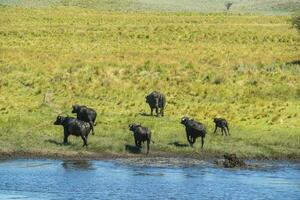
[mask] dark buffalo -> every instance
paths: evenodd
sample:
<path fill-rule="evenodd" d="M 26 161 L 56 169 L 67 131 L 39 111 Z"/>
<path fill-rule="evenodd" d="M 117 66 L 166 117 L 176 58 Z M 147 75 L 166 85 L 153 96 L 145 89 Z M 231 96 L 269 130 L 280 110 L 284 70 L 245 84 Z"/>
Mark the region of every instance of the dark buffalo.
<path fill-rule="evenodd" d="M 88 136 L 91 130 L 91 125 L 90 127 L 89 123 L 82 121 L 72 117 L 68 117 L 58 116 L 55 122 L 54 121 L 54 125 L 62 125 L 64 128 L 64 136 L 63 143 L 66 144 L 68 143 L 68 139 L 69 135 L 73 135 L 79 137 L 79 136 L 82 138 L 83 142 L 83 146 L 87 146 L 87 142 Z"/>
<path fill-rule="evenodd" d="M 96 126 L 96 123 L 95 123 L 97 115 L 96 111 L 94 109 L 86 107 L 87 106 L 73 105 L 72 108 L 72 113 L 76 113 L 77 115 L 77 119 L 81 120 L 90 124 L 92 131 L 93 136 L 94 134 L 94 126 Z"/>
<path fill-rule="evenodd" d="M 140 125 L 134 124 L 130 124 L 129 126 L 129 130 L 133 132 L 135 143 L 136 147 L 141 148 L 141 143 L 147 141 L 147 155 L 149 152 L 149 146 L 151 139 L 151 130 L 146 127 L 144 127 Z"/>
<path fill-rule="evenodd" d="M 186 130 L 186 135 L 187 139 L 192 147 L 196 140 L 196 138 L 201 137 L 201 148 L 203 148 L 205 135 L 206 135 L 206 130 L 203 124 L 187 117 L 183 117 L 181 120 L 181 124 L 182 124 L 185 126 Z"/>
<path fill-rule="evenodd" d="M 222 134 L 223 136 L 225 131 L 225 136 L 227 136 L 227 134 L 230 135 L 228 126 L 228 122 L 225 119 L 221 118 L 214 118 L 215 128 L 214 133 L 216 133 L 218 127 L 221 128 L 221 129 Z"/>
<path fill-rule="evenodd" d="M 156 112 L 156 114 L 158 117 L 160 113 L 161 116 L 164 116 L 164 110 L 166 103 L 166 99 L 164 95 L 163 94 L 156 91 L 153 92 L 146 96 L 146 103 L 148 103 L 150 107 L 151 111 L 151 115 L 153 115 L 153 111 L 155 108 Z"/>

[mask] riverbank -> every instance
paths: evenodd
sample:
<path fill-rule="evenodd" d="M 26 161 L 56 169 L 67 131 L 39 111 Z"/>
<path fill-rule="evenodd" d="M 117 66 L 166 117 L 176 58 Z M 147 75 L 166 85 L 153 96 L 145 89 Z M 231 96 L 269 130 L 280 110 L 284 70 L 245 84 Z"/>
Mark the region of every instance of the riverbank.
<path fill-rule="evenodd" d="M 194 159 L 206 161 L 212 161 L 218 159 L 223 158 L 223 154 L 215 154 L 207 152 L 196 153 L 190 154 L 179 153 L 161 152 L 152 152 L 148 155 L 141 153 L 140 154 L 122 153 L 103 152 L 98 153 L 86 151 L 82 151 L 78 152 L 74 151 L 64 152 L 58 152 L 52 151 L 54 152 L 45 151 L 39 150 L 41 151 L 20 151 L 0 152 L 0 160 L 15 159 L 47 159 L 70 160 L 104 160 L 127 159 L 138 159 L 136 158 L 144 159 L 142 158 L 149 159 L 164 159 L 168 158 L 185 159 Z M 275 156 L 273 157 L 240 157 L 241 159 L 252 160 L 260 160 L 269 161 L 274 160 L 287 161 L 300 162 L 300 157 L 294 156 Z"/>
<path fill-rule="evenodd" d="M 275 16 L 226 14 L 222 13 L 210 14 L 196 13 L 114 12 L 75 7 L 40 8 L 30 9 L 5 6 L 0 8 L 1 29 L 0 34 L 0 150 L 8 156 L 22 155 L 26 156 L 79 157 L 140 156 L 145 154 L 134 154 L 134 143 L 132 134 L 128 129 L 129 123 L 139 123 L 151 129 L 154 144 L 150 144 L 150 155 L 159 155 L 165 152 L 166 156 L 179 155 L 201 157 L 221 156 L 225 153 L 236 153 L 240 158 L 259 159 L 298 159 L 300 155 L 299 115 L 300 111 L 300 78 L 299 73 L 300 35 L 290 26 L 290 16 Z M 96 110 L 98 114 L 95 135 L 90 135 L 88 141 L 88 152 L 82 148 L 82 139 L 69 136 L 70 145 L 62 145 L 63 127 L 52 125 L 58 115 L 73 116 L 71 109 L 73 104 L 86 105 Z M 207 130 L 203 153 L 199 154 L 200 150 L 199 139 L 192 148 L 187 144 L 185 130 L 179 120 L 184 116 L 191 117 L 203 123 Z M 149 107 L 145 102 L 145 96 L 154 90 L 158 90 L 165 94 L 167 101 L 165 116 L 161 118 L 149 116 Z M 220 132 L 214 133 L 214 124 L 212 119 L 218 116 L 224 118 L 229 122 L 230 136 L 222 136 Z"/>

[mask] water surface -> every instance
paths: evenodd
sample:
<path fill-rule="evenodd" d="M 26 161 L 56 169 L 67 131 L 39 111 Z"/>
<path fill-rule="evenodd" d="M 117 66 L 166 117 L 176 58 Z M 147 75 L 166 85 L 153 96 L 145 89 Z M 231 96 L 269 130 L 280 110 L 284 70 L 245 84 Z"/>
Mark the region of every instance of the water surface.
<path fill-rule="evenodd" d="M 0 162 L 0 199 L 28 199 L 32 200 L 39 199 L 119 199 L 233 199 L 300 199 L 300 164 L 283 162 L 261 163 L 259 168 L 250 170 L 226 169 L 217 168 L 212 164 L 202 161 L 183 159 L 179 160 L 163 160 L 155 159 L 144 162 L 140 159 L 131 159 L 108 161 L 70 161 L 48 160 L 9 160 Z"/>

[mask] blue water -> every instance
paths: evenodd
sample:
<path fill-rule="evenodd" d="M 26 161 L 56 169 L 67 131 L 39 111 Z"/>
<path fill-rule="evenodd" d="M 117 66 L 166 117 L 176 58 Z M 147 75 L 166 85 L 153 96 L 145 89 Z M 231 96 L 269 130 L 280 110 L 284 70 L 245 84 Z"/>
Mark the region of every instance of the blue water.
<path fill-rule="evenodd" d="M 0 162 L 0 199 L 27 199 L 31 200 L 52 199 L 111 199 L 216 199 L 268 199 L 272 200 L 279 199 L 300 199 L 300 164 L 283 162 L 261 163 L 261 168 L 249 170 L 225 169 L 217 168 L 213 164 L 205 163 L 189 166 L 163 165 L 155 166 L 155 163 L 149 166 L 137 164 L 120 160 L 108 161 L 70 161 L 48 160 L 9 160 Z"/>

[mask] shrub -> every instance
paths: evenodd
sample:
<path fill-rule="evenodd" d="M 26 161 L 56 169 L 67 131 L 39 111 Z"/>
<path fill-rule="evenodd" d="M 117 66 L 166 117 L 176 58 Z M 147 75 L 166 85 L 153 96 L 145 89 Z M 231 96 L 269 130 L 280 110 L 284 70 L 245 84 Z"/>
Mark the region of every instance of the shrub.
<path fill-rule="evenodd" d="M 300 34 L 300 13 L 298 13 L 298 14 L 293 16 L 291 22 L 292 20 L 292 27 L 297 29 L 297 30 Z"/>
<path fill-rule="evenodd" d="M 232 2 L 228 2 L 224 4 L 226 5 L 225 6 L 227 10 L 229 10 L 233 4 Z"/>

